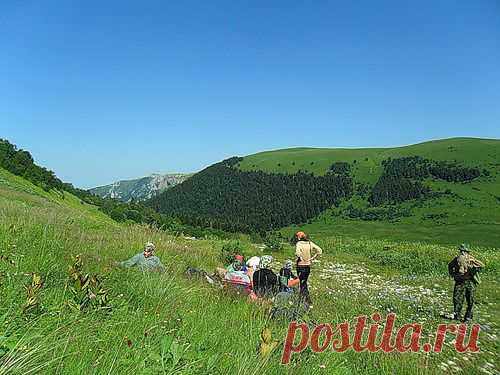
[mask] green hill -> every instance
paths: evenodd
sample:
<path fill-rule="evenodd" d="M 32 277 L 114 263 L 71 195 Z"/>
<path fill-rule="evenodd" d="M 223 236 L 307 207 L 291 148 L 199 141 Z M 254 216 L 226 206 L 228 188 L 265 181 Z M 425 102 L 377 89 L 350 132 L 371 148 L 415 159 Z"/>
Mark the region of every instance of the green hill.
<path fill-rule="evenodd" d="M 150 203 L 158 211 L 174 215 L 191 224 L 220 227 L 231 230 L 256 231 L 277 229 L 293 225 L 287 233 L 305 224 L 308 231 L 325 235 L 331 232 L 359 237 L 387 238 L 450 243 L 465 240 L 488 246 L 497 246 L 500 240 L 500 140 L 452 138 L 396 148 L 356 149 L 324 149 L 298 148 L 264 152 L 240 158 L 233 158 L 214 165 L 196 174 L 185 183 L 175 187 L 153 199 Z"/>
<path fill-rule="evenodd" d="M 52 207 L 56 208 L 61 214 L 71 218 L 72 221 L 77 222 L 86 227 L 92 228 L 113 227 L 117 227 L 117 223 L 101 211 L 95 206 L 84 203 L 81 199 L 70 193 L 56 190 L 47 191 L 18 176 L 12 174 L 4 169 L 0 168 L 0 197 L 3 201 L 4 205 L 16 206 L 17 205 L 25 207 L 27 210 L 40 211 L 46 210 Z"/>
<path fill-rule="evenodd" d="M 368 149 L 288 149 L 259 153 L 244 158 L 240 164 L 241 170 L 252 170 L 259 169 L 271 173 L 293 173 L 302 169 L 320 175 L 327 172 L 333 162 L 347 162 L 351 164 L 354 183 L 364 183 L 373 186 L 383 173 L 382 160 L 418 156 L 432 160 L 454 162 L 464 166 L 479 168 L 487 173 L 467 183 L 457 183 L 430 178 L 423 182 L 434 191 L 448 191 L 449 194 L 419 201 L 410 201 L 395 206 L 407 209 L 409 216 L 386 220 L 361 220 L 344 215 L 349 204 L 366 211 L 369 206 L 366 200 L 356 196 L 336 209 L 328 210 L 318 217 L 300 227 L 314 234 L 323 236 L 331 234 L 375 238 L 390 238 L 398 240 L 424 241 L 444 243 L 469 242 L 495 247 L 500 243 L 500 140 L 465 138 L 454 138 L 427 142 L 403 147 Z M 298 227 L 291 227 L 286 233 L 292 233 Z"/>
<path fill-rule="evenodd" d="M 17 176 L 17 181 L 28 181 L 37 188 L 38 195 L 51 192 L 52 196 L 57 196 L 63 201 L 68 194 L 69 199 L 77 197 L 81 205 L 87 204 L 93 207 L 97 206 L 99 210 L 117 222 L 142 223 L 197 236 L 214 234 L 219 235 L 221 231 L 189 227 L 182 225 L 174 218 L 159 214 L 150 208 L 144 206 L 139 200 L 154 195 L 152 191 L 164 188 L 166 184 L 177 182 L 188 175 L 182 175 L 153 176 L 133 181 L 127 181 L 126 186 L 130 187 L 129 183 L 134 186 L 134 192 L 129 190 L 121 191 L 119 182 L 115 187 L 119 190 L 113 190 L 114 197 L 109 197 L 110 193 L 107 186 L 101 192 L 103 196 L 99 196 L 98 192 L 91 192 L 74 187 L 71 183 L 65 183 L 56 176 L 54 172 L 36 164 L 30 152 L 19 148 L 7 140 L 0 138 L 0 168 Z M 128 194 L 127 202 L 119 201 L 115 193 L 123 193 Z M 134 200 L 130 195 L 134 195 Z"/>
<path fill-rule="evenodd" d="M 382 161 L 389 158 L 397 158 L 415 155 L 435 160 L 456 161 L 467 166 L 482 166 L 486 168 L 496 169 L 500 168 L 500 140 L 471 138 L 451 138 L 449 139 L 437 140 L 406 146 L 390 148 L 296 148 L 262 152 L 244 157 L 240 164 L 240 168 L 245 171 L 260 170 L 270 173 L 295 173 L 301 170 L 309 171 L 315 174 L 322 175 L 326 173 L 334 161 L 347 162 L 353 165 L 353 175 L 356 181 L 362 182 L 375 183 L 382 172 Z"/>

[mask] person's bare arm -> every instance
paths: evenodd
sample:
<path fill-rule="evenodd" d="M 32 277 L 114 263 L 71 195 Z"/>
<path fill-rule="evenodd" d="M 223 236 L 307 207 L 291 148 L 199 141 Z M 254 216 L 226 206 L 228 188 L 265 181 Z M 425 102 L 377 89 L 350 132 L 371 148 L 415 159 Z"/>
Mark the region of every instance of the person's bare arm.
<path fill-rule="evenodd" d="M 315 260 L 318 256 L 322 254 L 323 251 L 322 251 L 321 247 L 320 247 L 312 242 L 311 241 L 312 246 L 312 250 L 313 249 L 315 253 L 314 254 L 311 258 L 311 260 Z"/>

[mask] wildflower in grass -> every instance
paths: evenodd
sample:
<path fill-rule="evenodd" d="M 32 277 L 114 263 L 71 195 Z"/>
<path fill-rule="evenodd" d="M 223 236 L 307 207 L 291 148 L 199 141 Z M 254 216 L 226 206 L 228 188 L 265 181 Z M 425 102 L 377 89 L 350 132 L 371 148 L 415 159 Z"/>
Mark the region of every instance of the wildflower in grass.
<path fill-rule="evenodd" d="M 26 299 L 25 303 L 23 307 L 23 314 L 32 314 L 40 310 L 41 306 L 39 296 L 39 292 L 43 286 L 43 280 L 41 275 L 33 272 L 31 284 L 25 287 L 26 291 Z"/>
<path fill-rule="evenodd" d="M 278 346 L 279 342 L 278 340 L 273 340 L 272 337 L 272 333 L 270 329 L 268 328 L 264 328 L 261 332 L 261 342 L 259 346 L 259 355 L 264 359 L 268 358 L 271 354 L 276 348 Z"/>

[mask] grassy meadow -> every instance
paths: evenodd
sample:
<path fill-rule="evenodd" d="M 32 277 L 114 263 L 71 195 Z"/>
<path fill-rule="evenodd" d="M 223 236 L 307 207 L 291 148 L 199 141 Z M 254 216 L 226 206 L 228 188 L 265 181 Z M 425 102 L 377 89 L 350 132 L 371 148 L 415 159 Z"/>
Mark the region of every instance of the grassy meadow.
<path fill-rule="evenodd" d="M 353 174 L 356 181 L 374 183 L 382 172 L 381 162 L 389 157 L 396 158 L 416 155 L 435 160 L 453 160 L 468 166 L 484 165 L 496 166 L 500 157 L 500 141 L 495 139 L 461 138 L 450 138 L 421 143 L 408 146 L 389 148 L 293 148 L 261 152 L 247 156 L 241 161 L 240 166 L 241 170 L 261 170 L 271 173 L 295 173 L 300 170 L 313 172 L 314 174 L 321 175 L 326 173 L 334 161 L 344 161 L 354 165 Z"/>
<path fill-rule="evenodd" d="M 71 195 L 43 191 L 22 179 L 0 170 L 0 261 L 0 374 L 359 374 L 440 374 L 444 373 L 495 374 L 499 372 L 499 253 L 493 246 L 474 247 L 475 255 L 488 264 L 478 291 L 475 318 L 483 327 L 480 336 L 481 353 L 458 355 L 451 346 L 450 336 L 441 354 L 331 353 L 315 354 L 308 350 L 293 357 L 288 367 L 280 364 L 282 344 L 287 330 L 287 322 L 269 320 L 269 304 L 250 304 L 245 297 L 231 290 L 215 288 L 203 282 L 185 277 L 185 267 L 192 266 L 211 271 L 220 264 L 218 255 L 223 242 L 219 240 L 191 240 L 141 225 L 117 224 L 93 207 L 82 203 Z M 456 252 L 452 246 L 423 243 L 342 237 L 340 233 L 314 232 L 313 239 L 324 248 L 325 254 L 314 266 L 310 283 L 314 306 L 304 319 L 310 322 L 338 323 L 375 312 L 397 312 L 399 323 L 422 322 L 430 335 L 441 321 L 440 312 L 450 311 L 452 283 L 446 276 L 446 264 Z M 69 307 L 68 268 L 77 254 L 81 254 L 84 272 L 100 274 L 112 308 L 77 312 Z M 112 262 L 126 259 L 139 252 L 146 241 L 153 241 L 168 272 L 147 274 L 115 267 Z M 22 313 L 26 302 L 26 286 L 32 281 L 32 273 L 42 274 L 43 286 L 36 293 L 38 308 L 32 313 Z M 269 358 L 263 359 L 257 353 L 261 330 L 268 326 L 280 344 Z M 284 259 L 293 257 L 293 248 L 287 245 L 275 254 L 274 271 Z M 268 252 L 240 235 L 246 253 L 261 255 Z"/>

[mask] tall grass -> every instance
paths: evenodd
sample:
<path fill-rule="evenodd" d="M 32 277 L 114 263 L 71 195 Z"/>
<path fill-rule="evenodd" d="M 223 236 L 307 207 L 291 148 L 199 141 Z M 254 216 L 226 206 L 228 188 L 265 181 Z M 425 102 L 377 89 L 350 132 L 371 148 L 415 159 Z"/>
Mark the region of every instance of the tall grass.
<path fill-rule="evenodd" d="M 262 327 L 271 326 L 277 338 L 283 338 L 285 326 L 268 321 L 267 308 L 246 303 L 246 297 L 230 292 L 222 292 L 184 278 L 184 271 L 188 265 L 210 269 L 219 263 L 216 255 L 222 243 L 215 241 L 197 241 L 195 245 L 191 242 L 169 236 L 163 232 L 142 226 L 90 226 L 99 220 L 83 215 L 74 217 L 72 210 L 47 203 L 43 205 L 24 205 L 2 199 L 0 203 L 0 240 L 3 254 L 14 263 L 2 262 L 0 268 L 4 274 L 2 278 L 0 312 L 11 324 L 0 326 L 0 335 L 15 339 L 17 343 L 0 359 L 3 373 L 28 373 L 33 372 L 56 373 L 194 373 L 279 373 L 284 370 L 279 363 L 279 352 L 269 362 L 263 363 L 256 352 Z M 74 312 L 64 303 L 71 297 L 66 287 L 67 269 L 76 254 L 82 254 L 85 272 L 98 273 L 103 276 L 105 287 L 110 290 L 112 312 L 99 311 Z M 147 274 L 113 267 L 113 261 L 125 259 L 140 251 L 144 243 L 150 240 L 157 244 L 158 254 L 169 270 L 164 274 Z M 39 296 L 43 312 L 37 316 L 22 316 L 24 285 L 28 283 L 32 272 L 42 273 L 44 284 Z M 301 362 L 303 367 L 318 367 L 312 357 Z M 290 368 L 289 373 L 301 373 L 298 369 Z"/>
<path fill-rule="evenodd" d="M 319 239 L 320 244 L 334 255 L 356 257 L 361 260 L 365 261 L 367 260 L 373 264 L 393 270 L 410 274 L 431 275 L 447 275 L 447 265 L 458 253 L 456 246 L 447 246 L 413 242 L 395 242 L 387 240 L 348 239 L 340 237 L 324 237 Z M 487 266 L 481 271 L 486 274 L 497 275 L 500 269 L 500 255 L 497 249 L 481 247 L 472 247 L 472 254 L 483 261 Z"/>
<path fill-rule="evenodd" d="M 440 373 L 439 369 L 428 366 L 425 358 L 417 355 L 364 353 L 316 354 L 308 351 L 293 357 L 290 366 L 280 366 L 280 349 L 267 359 L 260 358 L 257 351 L 261 329 L 271 327 L 274 339 L 284 340 L 287 323 L 269 320 L 269 307 L 248 303 L 245 297 L 230 290 L 219 290 L 197 281 L 186 278 L 184 272 L 187 266 L 203 268 L 209 271 L 219 265 L 219 255 L 223 242 L 215 240 L 188 241 L 145 226 L 115 225 L 91 208 L 84 209 L 17 190 L 0 188 L 0 251 L 8 260 L 0 260 L 0 337 L 0 346 L 6 353 L 0 356 L 0 373 L 89 374 L 261 374 L 393 374 Z M 423 246 L 413 250 L 409 244 L 390 244 L 384 251 L 385 242 L 362 242 L 333 239 L 318 239 L 327 252 L 323 259 L 363 260 L 378 266 L 427 275 L 429 270 L 436 272 L 453 252 L 451 248 Z M 112 311 L 94 310 L 75 312 L 65 304 L 71 297 L 66 285 L 68 267 L 76 254 L 82 254 L 84 272 L 101 274 L 110 296 Z M 314 321 L 339 322 L 367 312 L 366 300 L 360 297 L 333 298 L 323 289 L 313 289 L 314 298 L 318 303 L 306 319 Z M 156 242 L 158 254 L 168 269 L 165 274 L 147 274 L 113 267 L 113 261 L 125 259 L 137 253 L 147 241 Z M 30 282 L 33 271 L 44 277 L 44 285 L 39 294 L 41 309 L 37 315 L 22 314 L 25 295 L 24 285 Z M 493 264 L 498 264 L 498 255 L 488 250 L 481 253 Z M 293 254 L 291 247 L 274 254 L 280 260 Z M 404 312 L 406 307 L 400 300 L 387 301 Z M 319 286 L 317 275 L 313 272 L 312 283 Z M 409 260 L 419 265 L 409 266 Z"/>

